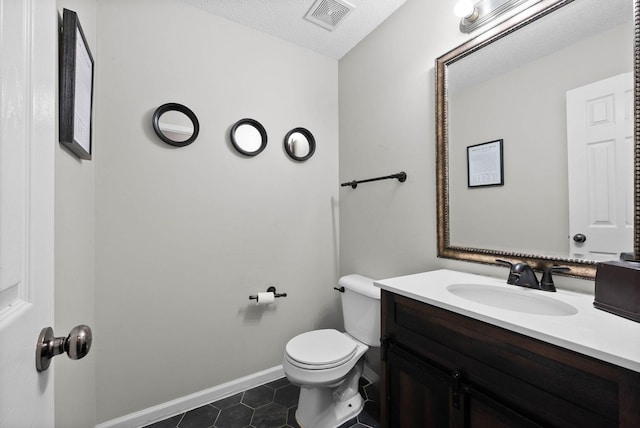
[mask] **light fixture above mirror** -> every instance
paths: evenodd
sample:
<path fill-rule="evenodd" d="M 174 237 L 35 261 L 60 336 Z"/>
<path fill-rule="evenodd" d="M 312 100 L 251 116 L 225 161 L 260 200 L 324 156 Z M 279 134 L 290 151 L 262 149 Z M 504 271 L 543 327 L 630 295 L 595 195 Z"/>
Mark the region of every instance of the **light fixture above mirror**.
<path fill-rule="evenodd" d="M 541 0 L 482 0 L 475 2 L 472 0 L 458 0 L 454 7 L 454 13 L 461 18 L 460 25 L 460 31 L 464 33 L 469 33 L 503 15 L 508 12 L 520 6 L 524 6 L 521 9 L 528 7 L 540 1 Z"/>

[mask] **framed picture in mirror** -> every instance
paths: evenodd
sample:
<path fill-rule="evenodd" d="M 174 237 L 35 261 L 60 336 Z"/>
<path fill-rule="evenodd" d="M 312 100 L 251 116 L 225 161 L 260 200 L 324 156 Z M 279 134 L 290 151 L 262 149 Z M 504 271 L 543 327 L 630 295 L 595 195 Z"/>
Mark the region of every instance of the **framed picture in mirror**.
<path fill-rule="evenodd" d="M 493 141 L 479 144 L 467 147 L 467 156 L 468 188 L 492 186 L 500 186 L 504 185 L 503 155 L 503 139 Z"/>

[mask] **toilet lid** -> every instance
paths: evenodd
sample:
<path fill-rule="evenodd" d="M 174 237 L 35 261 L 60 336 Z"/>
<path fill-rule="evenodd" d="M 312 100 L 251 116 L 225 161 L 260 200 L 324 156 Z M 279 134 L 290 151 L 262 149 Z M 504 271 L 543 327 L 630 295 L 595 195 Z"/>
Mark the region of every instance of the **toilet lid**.
<path fill-rule="evenodd" d="M 305 365 L 314 366 L 337 366 L 353 357 L 357 349 L 357 345 L 355 341 L 339 331 L 332 329 L 312 331 L 298 335 L 289 341 L 286 346 L 286 352 L 289 358 Z"/>

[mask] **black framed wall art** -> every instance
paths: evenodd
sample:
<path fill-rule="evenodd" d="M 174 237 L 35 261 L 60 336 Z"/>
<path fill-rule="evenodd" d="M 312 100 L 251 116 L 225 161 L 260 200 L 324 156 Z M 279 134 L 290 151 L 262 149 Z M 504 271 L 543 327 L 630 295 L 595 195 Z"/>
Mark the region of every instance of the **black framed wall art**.
<path fill-rule="evenodd" d="M 59 139 L 60 143 L 81 159 L 91 160 L 92 155 L 92 113 L 94 69 L 94 61 L 78 18 L 77 13 L 64 8 L 60 43 L 59 72 Z"/>

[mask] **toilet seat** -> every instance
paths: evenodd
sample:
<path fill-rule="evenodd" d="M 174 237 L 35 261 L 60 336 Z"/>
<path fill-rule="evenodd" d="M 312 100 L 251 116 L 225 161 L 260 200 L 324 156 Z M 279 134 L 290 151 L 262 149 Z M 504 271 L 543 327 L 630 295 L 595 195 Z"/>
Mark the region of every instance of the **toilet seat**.
<path fill-rule="evenodd" d="M 345 334 L 333 329 L 325 329 L 323 330 L 315 330 L 301 334 L 291 339 L 286 346 L 286 357 L 292 365 L 309 370 L 322 370 L 336 367 L 341 365 L 352 359 L 356 353 L 358 348 L 358 343 Z"/>

